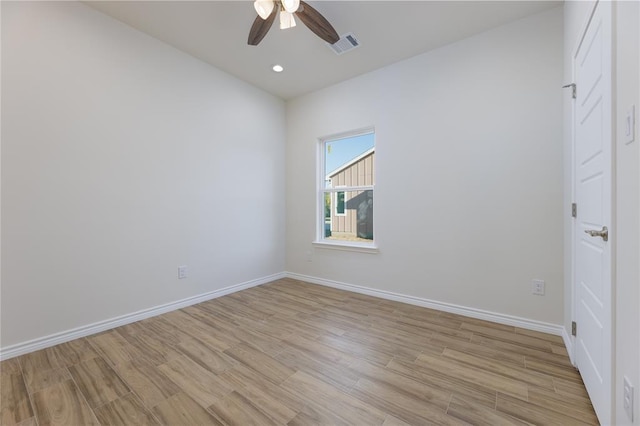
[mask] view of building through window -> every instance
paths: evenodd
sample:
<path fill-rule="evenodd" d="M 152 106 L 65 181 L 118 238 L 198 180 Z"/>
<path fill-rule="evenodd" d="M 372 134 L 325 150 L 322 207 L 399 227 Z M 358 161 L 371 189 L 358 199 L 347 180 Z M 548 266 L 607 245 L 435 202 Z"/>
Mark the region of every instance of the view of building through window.
<path fill-rule="evenodd" d="M 374 237 L 373 232 L 373 196 L 375 180 L 374 171 L 375 144 L 373 131 L 364 134 L 322 141 L 324 165 L 324 184 L 321 189 L 323 206 L 323 239 L 328 240 L 372 243 Z"/>

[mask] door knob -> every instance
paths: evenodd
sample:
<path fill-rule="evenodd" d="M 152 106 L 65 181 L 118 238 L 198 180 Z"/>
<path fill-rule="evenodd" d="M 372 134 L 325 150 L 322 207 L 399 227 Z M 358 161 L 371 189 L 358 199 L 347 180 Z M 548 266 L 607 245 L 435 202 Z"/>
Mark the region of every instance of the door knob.
<path fill-rule="evenodd" d="M 585 230 L 584 232 L 588 234 L 592 237 L 601 237 L 604 241 L 608 241 L 608 230 L 606 226 L 602 226 L 602 230 Z"/>

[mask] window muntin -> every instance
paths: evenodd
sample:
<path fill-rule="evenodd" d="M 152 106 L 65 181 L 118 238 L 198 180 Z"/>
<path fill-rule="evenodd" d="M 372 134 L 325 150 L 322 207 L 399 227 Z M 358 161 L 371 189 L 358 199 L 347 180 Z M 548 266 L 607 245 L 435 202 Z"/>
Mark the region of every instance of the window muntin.
<path fill-rule="evenodd" d="M 375 160 L 375 150 L 374 131 L 370 131 L 347 134 L 321 140 L 321 172 L 319 194 L 320 223 L 317 241 L 325 243 L 333 243 L 342 245 L 373 246 L 374 241 L 373 218 L 373 206 L 375 178 L 374 168 Z"/>

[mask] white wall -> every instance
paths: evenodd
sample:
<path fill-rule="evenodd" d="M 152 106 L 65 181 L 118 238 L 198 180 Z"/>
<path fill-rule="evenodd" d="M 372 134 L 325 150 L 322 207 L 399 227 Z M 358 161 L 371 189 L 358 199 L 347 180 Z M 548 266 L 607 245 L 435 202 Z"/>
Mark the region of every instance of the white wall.
<path fill-rule="evenodd" d="M 640 425 L 640 391 L 640 314 L 639 304 L 640 296 L 640 198 L 640 137 L 636 123 L 636 141 L 628 145 L 623 139 L 624 119 L 629 105 L 636 104 L 636 122 L 640 103 L 640 35 L 638 29 L 640 25 L 640 4 L 630 1 L 621 1 L 613 3 L 614 59 L 613 69 L 614 81 L 614 122 L 615 132 L 614 145 L 615 203 L 614 207 L 615 219 L 613 240 L 615 245 L 614 320 L 615 347 L 613 364 L 614 404 L 615 425 Z M 594 5 L 593 1 L 565 1 L 565 81 L 572 81 L 572 57 Z M 624 411 L 622 393 L 624 376 L 629 377 L 635 387 L 635 422 L 631 422 Z M 573 309 L 570 296 L 572 286 L 571 263 L 566 261 L 566 280 L 565 327 L 569 329 Z M 571 160 L 569 156 L 565 160 L 565 204 L 571 203 Z M 567 95 L 564 106 L 565 123 L 571 123 L 571 100 Z M 566 126 L 564 139 L 565 151 L 571 153 L 571 137 L 570 126 Z M 571 239 L 571 224 L 565 226 L 565 241 L 569 250 Z"/>
<path fill-rule="evenodd" d="M 563 322 L 563 217 L 562 72 L 562 8 L 556 8 L 293 100 L 287 104 L 287 270 L 294 273 L 555 324 Z M 380 248 L 379 254 L 352 253 L 311 247 L 315 236 L 316 138 L 368 126 L 375 126 L 377 158 L 375 204 L 376 239 Z M 547 281 L 546 297 L 531 295 L 531 280 L 538 277 Z M 307 251 L 312 251 L 311 262 L 307 262 Z"/>
<path fill-rule="evenodd" d="M 284 102 L 77 2 L 52 3 L 2 2 L 2 348 L 78 327 L 282 272 L 284 268 L 284 161 L 285 113 Z M 177 265 L 189 265 L 189 279 L 177 281 Z"/>
<path fill-rule="evenodd" d="M 627 376 L 635 386 L 635 418 L 634 425 L 640 425 L 640 319 L 640 307 L 638 303 L 640 295 L 640 205 L 638 189 L 640 185 L 640 136 L 636 125 L 636 140 L 629 144 L 624 139 L 625 119 L 626 113 L 631 105 L 636 105 L 636 122 L 640 108 L 640 33 L 640 6 L 638 2 L 622 1 L 616 3 L 614 8 L 616 33 L 615 42 L 615 69 L 616 89 L 615 93 L 616 163 L 616 288 L 616 315 L 615 322 L 616 326 L 615 393 L 615 403 L 616 423 L 620 425 L 632 424 L 623 409 L 623 377 Z"/>

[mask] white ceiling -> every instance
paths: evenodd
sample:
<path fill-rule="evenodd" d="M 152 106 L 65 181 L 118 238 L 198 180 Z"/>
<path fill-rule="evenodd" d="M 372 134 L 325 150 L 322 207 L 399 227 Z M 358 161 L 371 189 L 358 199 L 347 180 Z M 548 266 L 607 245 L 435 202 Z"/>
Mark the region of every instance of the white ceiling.
<path fill-rule="evenodd" d="M 86 4 L 237 77 L 284 99 L 290 99 L 462 39 L 500 25 L 563 4 L 558 1 L 315 1 L 307 1 L 329 20 L 340 35 L 353 32 L 362 45 L 358 48 L 339 56 L 300 22 L 294 29 L 280 30 L 277 21 L 259 46 L 247 46 L 248 32 L 256 16 L 251 0 L 230 1 L 91 1 Z M 278 75 L 270 69 L 275 63 L 283 65 L 286 70 Z"/>

